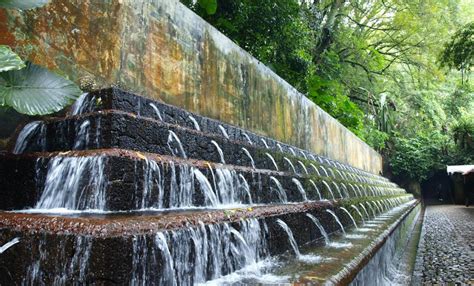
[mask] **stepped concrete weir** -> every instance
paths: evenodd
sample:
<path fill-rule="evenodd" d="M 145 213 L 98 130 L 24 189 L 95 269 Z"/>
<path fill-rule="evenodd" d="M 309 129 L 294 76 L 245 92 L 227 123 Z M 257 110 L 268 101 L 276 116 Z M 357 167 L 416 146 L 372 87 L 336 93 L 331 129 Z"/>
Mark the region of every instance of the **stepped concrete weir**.
<path fill-rule="evenodd" d="M 382 157 L 268 69 L 176 1 L 116 1 L 108 2 L 52 0 L 50 4 L 33 12 L 0 11 L 0 28 L 8 34 L 7 40 L 36 61 L 52 68 L 62 66 L 71 79 L 78 81 L 85 75 L 97 78 L 96 84 L 103 87 L 82 95 L 68 112 L 24 124 L 10 144 L 10 150 L 0 153 L 0 285 L 130 284 L 135 285 L 252 284 L 303 283 L 364 284 L 376 276 L 379 285 L 400 279 L 404 274 L 394 265 L 410 235 L 420 207 L 410 194 L 380 175 Z M 48 21 L 57 22 L 67 14 L 70 23 L 52 26 L 47 38 L 42 31 Z M 75 37 L 58 37 L 71 31 L 71 25 L 78 25 Z M 118 81 L 122 88 L 106 87 Z M 377 264 L 385 270 L 378 273 Z"/>

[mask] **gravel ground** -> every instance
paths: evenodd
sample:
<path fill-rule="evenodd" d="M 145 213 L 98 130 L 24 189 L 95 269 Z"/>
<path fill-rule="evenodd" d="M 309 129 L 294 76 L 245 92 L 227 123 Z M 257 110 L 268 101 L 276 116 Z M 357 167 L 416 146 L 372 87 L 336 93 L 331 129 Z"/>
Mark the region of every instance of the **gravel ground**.
<path fill-rule="evenodd" d="M 429 285 L 433 284 L 442 285 L 447 284 L 466 285 L 474 285 L 474 207 L 467 208 L 463 206 L 449 205 L 434 205 L 426 207 L 422 231 L 418 250 L 414 276 L 412 283 L 416 285 L 422 284 Z"/>

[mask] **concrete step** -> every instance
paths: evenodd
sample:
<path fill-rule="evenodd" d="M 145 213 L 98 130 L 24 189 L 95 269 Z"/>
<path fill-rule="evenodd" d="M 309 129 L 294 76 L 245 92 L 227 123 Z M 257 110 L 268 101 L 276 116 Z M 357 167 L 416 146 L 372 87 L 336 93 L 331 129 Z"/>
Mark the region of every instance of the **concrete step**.
<path fill-rule="evenodd" d="M 162 213 L 80 214 L 58 216 L 53 214 L 0 213 L 0 242 L 4 243 L 18 237 L 21 241 L 3 253 L 0 262 L 0 285 L 23 284 L 42 284 L 50 285 L 60 282 L 66 284 L 98 284 L 102 285 L 138 283 L 142 279 L 151 284 L 160 282 L 164 278 L 172 278 L 180 284 L 191 284 L 201 282 L 234 272 L 248 264 L 247 258 L 260 261 L 271 256 L 279 255 L 292 249 L 288 236 L 277 221 L 282 219 L 292 231 L 297 245 L 321 244 L 322 235 L 312 223 L 307 214 L 313 215 L 324 225 L 326 230 L 333 238 L 341 229 L 326 210 L 329 209 L 335 212 L 347 230 L 353 224 L 340 208 L 357 201 L 340 202 L 317 202 L 224 210 L 199 210 Z M 347 250 L 341 249 L 341 262 L 353 257 L 343 254 Z M 245 251 L 254 258 L 238 256 L 236 251 Z M 398 205 L 411 199 L 407 196 L 398 198 Z M 376 198 L 377 202 L 385 199 L 394 202 L 394 198 Z M 406 205 L 405 210 L 415 205 Z"/>
<path fill-rule="evenodd" d="M 92 113 L 44 121 L 32 135 L 24 149 L 24 153 L 35 152 L 45 152 L 117 148 L 202 160 L 219 163 L 223 160 L 228 164 L 243 166 L 252 166 L 252 158 L 256 168 L 261 169 L 289 171 L 299 174 L 313 173 L 332 178 L 356 181 L 362 183 L 370 183 L 386 187 L 395 187 L 396 185 L 382 177 L 356 173 L 352 170 L 344 170 L 319 161 L 291 155 L 281 152 L 251 145 L 247 142 L 235 141 L 213 134 L 209 134 L 156 120 L 145 117 L 138 117 L 131 113 L 112 110 L 107 110 Z M 219 151 L 219 148 L 222 152 L 222 158 Z"/>
<path fill-rule="evenodd" d="M 266 204 L 288 202 L 301 202 L 305 200 L 331 200 L 335 198 L 351 198 L 381 195 L 395 195 L 405 193 L 402 189 L 374 185 L 319 176 L 252 168 L 211 162 L 118 149 L 98 149 L 94 150 L 44 153 L 32 153 L 17 155 L 6 153 L 0 154 L 0 183 L 3 189 L 0 193 L 0 209 L 9 210 L 18 210 L 36 207 L 41 209 L 66 208 L 74 210 L 95 209 L 112 211 L 146 209 L 152 208 L 159 209 L 246 204 Z M 304 189 L 304 196 L 298 184 Z"/>

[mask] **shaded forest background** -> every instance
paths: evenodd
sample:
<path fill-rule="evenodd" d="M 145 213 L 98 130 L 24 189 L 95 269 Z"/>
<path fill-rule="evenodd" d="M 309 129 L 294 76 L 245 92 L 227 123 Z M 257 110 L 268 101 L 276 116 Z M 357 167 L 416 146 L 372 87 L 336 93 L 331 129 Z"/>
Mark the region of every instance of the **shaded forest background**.
<path fill-rule="evenodd" d="M 469 164 L 474 162 L 474 96 L 471 70 L 474 63 L 474 0 L 326 0 L 316 1 L 278 0 L 180 0 L 186 5 L 270 68 L 343 124 L 384 156 L 385 173 L 404 185 L 425 181 L 448 164 Z"/>

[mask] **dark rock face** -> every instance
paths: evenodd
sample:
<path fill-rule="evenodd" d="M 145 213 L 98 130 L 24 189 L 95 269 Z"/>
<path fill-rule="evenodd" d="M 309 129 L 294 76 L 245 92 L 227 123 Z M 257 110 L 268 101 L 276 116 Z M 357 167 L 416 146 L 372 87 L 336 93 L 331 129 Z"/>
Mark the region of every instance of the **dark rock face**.
<path fill-rule="evenodd" d="M 18 237 L 21 241 L 0 256 L 0 284 L 141 284 L 194 284 L 217 278 L 236 271 L 251 263 L 292 250 L 288 235 L 281 222 L 290 228 L 298 245 L 322 244 L 322 235 L 307 214 L 316 216 L 328 233 L 337 235 L 341 228 L 326 210 L 333 210 L 344 227 L 350 227 L 353 222 L 341 207 L 370 201 L 371 216 L 408 201 L 404 191 L 384 178 L 241 129 L 173 107 L 115 89 L 107 89 L 86 95 L 65 118 L 51 118 L 23 130 L 24 148 L 15 148 L 15 154 L 0 152 L 0 210 L 23 210 L 23 212 L 0 212 L 0 245 Z M 59 214 L 44 214 L 52 209 L 68 210 Z"/>

